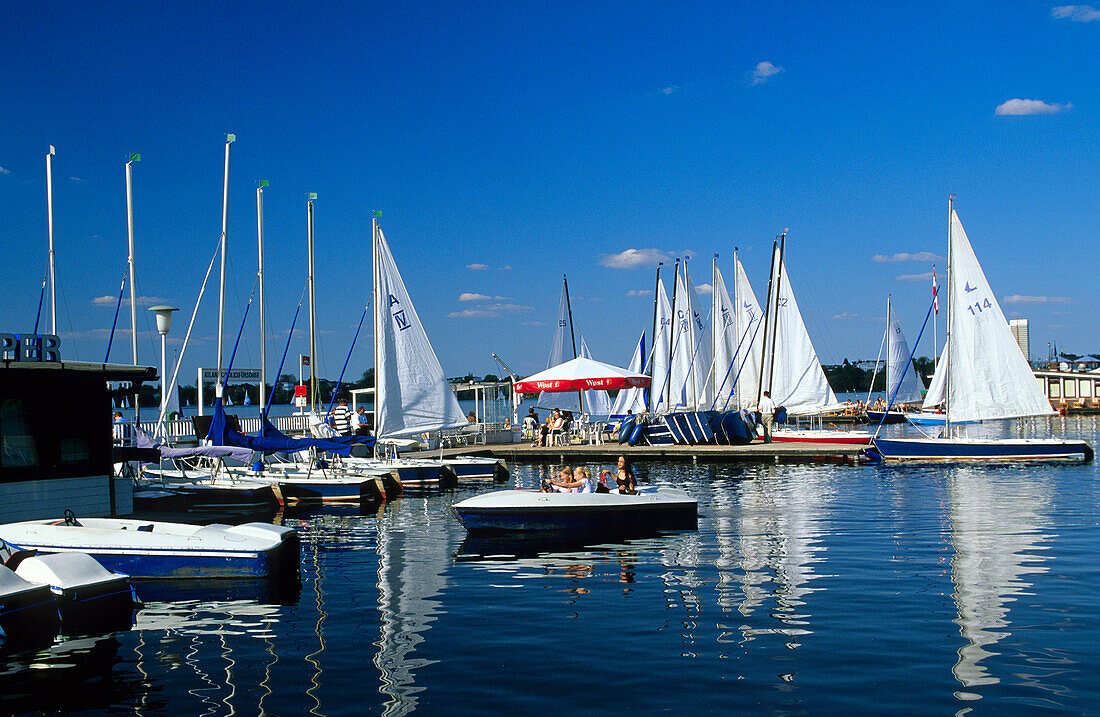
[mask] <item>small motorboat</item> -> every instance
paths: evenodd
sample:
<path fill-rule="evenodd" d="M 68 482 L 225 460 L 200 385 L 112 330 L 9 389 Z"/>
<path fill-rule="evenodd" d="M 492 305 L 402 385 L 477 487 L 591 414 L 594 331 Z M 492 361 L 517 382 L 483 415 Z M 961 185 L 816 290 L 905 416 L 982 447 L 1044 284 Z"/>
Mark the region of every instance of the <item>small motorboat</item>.
<path fill-rule="evenodd" d="M 620 494 L 616 491 L 608 493 L 569 493 L 510 490 L 496 491 L 475 496 L 454 504 L 453 508 L 470 533 L 562 531 L 619 534 L 644 533 L 665 529 L 697 528 L 697 501 L 682 490 L 668 487 L 643 487 L 634 495 Z"/>
<path fill-rule="evenodd" d="M 125 573 L 135 578 L 249 578 L 297 575 L 300 558 L 298 533 L 292 528 L 257 522 L 233 526 L 222 524 L 200 525 L 118 518 L 88 518 L 78 521 L 71 511 L 67 511 L 64 519 L 27 521 L 0 525 L 0 539 L 15 549 L 35 550 L 40 553 L 87 552 L 109 570 Z"/>
<path fill-rule="evenodd" d="M 54 595 L 48 584 L 33 582 L 17 574 L 8 567 L 0 565 L 0 631 L 9 640 L 25 640 L 35 638 L 56 636 L 60 628 L 60 619 Z"/>
<path fill-rule="evenodd" d="M 128 575 L 108 570 L 88 554 L 75 551 L 25 557 L 16 565 L 15 574 L 27 582 L 47 585 L 56 601 L 56 611 L 60 616 L 60 632 L 68 635 L 129 629 L 133 623 L 133 612 L 140 604 Z"/>

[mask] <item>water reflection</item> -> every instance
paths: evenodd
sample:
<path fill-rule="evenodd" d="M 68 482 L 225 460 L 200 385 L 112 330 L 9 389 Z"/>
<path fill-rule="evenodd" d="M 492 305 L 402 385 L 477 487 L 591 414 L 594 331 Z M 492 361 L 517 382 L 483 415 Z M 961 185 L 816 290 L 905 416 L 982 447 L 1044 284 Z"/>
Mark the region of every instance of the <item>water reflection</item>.
<path fill-rule="evenodd" d="M 958 660 L 951 670 L 957 681 L 966 689 L 955 692 L 957 698 L 964 701 L 980 699 L 974 688 L 998 684 L 1000 680 L 984 661 L 997 653 L 993 649 L 997 643 L 1010 635 L 1009 605 L 1032 585 L 1022 577 L 1046 572 L 1043 543 L 1049 538 L 1043 531 L 1052 498 L 1051 486 L 1041 480 L 1024 478 L 1018 471 L 960 467 L 950 470 L 947 483 L 949 504 L 950 538 L 954 552 L 951 571 L 959 630 L 966 643 L 958 651 Z"/>
<path fill-rule="evenodd" d="M 773 634 L 785 636 L 787 648 L 798 648 L 800 638 L 810 633 L 810 618 L 804 598 L 816 590 L 810 582 L 819 577 L 813 565 L 824 561 L 826 548 L 821 538 L 827 530 L 822 526 L 833 490 L 828 473 L 805 466 L 761 467 L 753 479 L 736 483 L 736 503 L 716 517 L 716 533 L 719 555 L 718 604 L 727 615 L 733 609 L 749 621 L 738 625 L 727 625 L 720 641 L 728 641 L 733 629 L 740 633 L 742 643 L 763 635 Z M 779 622 L 778 627 L 753 618 L 773 599 L 774 605 L 766 616 Z"/>

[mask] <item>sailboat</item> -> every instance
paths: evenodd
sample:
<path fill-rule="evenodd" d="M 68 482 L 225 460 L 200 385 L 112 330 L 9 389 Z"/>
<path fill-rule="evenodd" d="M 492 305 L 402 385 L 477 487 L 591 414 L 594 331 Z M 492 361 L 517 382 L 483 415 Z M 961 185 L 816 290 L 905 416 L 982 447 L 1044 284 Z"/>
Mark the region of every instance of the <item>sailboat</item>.
<path fill-rule="evenodd" d="M 945 351 L 946 423 L 943 437 L 902 438 L 890 439 L 876 437 L 868 454 L 872 459 L 892 461 L 996 461 L 1000 460 L 1087 461 L 1093 459 L 1093 449 L 1086 441 L 1058 439 L 982 439 L 950 436 L 950 425 L 957 422 L 1052 415 L 1053 411 L 1012 334 L 953 206 L 954 194 L 949 199 L 948 336 Z"/>
<path fill-rule="evenodd" d="M 890 297 L 888 297 L 887 310 L 887 321 L 884 337 L 886 352 L 886 394 L 892 406 L 900 404 L 913 404 L 921 402 L 920 382 L 910 359 L 910 350 L 901 329 L 900 322 L 893 310 Z M 876 410 L 869 408 L 865 412 L 870 423 L 905 423 L 905 413 L 898 411 Z M 873 387 L 875 375 L 872 379 Z"/>
<path fill-rule="evenodd" d="M 784 261 L 785 237 L 783 233 L 773 244 L 772 267 L 763 329 L 764 335 L 758 402 L 764 390 L 768 390 L 776 406 L 784 408 L 788 415 L 819 416 L 826 412 L 842 408 L 828 382 L 807 331 L 796 301 Z M 860 444 L 869 443 L 872 436 L 869 432 L 819 429 L 805 430 L 778 429 L 772 433 L 772 440 L 778 442 L 806 442 Z"/>

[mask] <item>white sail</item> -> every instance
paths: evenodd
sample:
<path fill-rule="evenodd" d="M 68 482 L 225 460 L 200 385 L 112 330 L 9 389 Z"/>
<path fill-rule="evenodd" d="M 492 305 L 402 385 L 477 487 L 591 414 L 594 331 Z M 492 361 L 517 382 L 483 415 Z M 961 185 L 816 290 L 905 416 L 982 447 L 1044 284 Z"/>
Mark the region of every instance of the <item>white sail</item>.
<path fill-rule="evenodd" d="M 377 352 L 375 408 L 377 413 L 377 436 L 390 437 L 438 430 L 467 425 L 467 420 L 450 386 L 406 290 L 381 229 L 377 227 L 375 242 L 375 299 L 374 304 Z"/>
<path fill-rule="evenodd" d="M 796 303 L 789 276 L 782 261 L 776 258 L 777 275 L 772 278 L 772 287 L 778 286 L 777 299 L 770 299 L 769 306 L 774 315 L 769 320 L 772 327 L 765 338 L 767 347 L 774 346 L 774 356 L 765 357 L 762 379 L 765 390 L 770 390 L 775 405 L 785 407 L 789 413 L 812 413 L 839 405 L 824 373 Z M 774 344 L 770 343 L 774 334 Z"/>
<path fill-rule="evenodd" d="M 888 305 L 887 352 L 887 398 L 894 397 L 895 404 L 915 403 L 921 401 L 920 382 L 910 360 L 910 350 L 902 332 L 899 321 L 891 306 Z"/>
<path fill-rule="evenodd" d="M 672 336 L 674 332 L 672 308 L 662 282 L 658 282 L 656 291 L 655 328 L 649 373 L 651 377 L 650 398 L 650 410 L 654 413 L 667 412 L 668 408 L 667 400 Z"/>
<path fill-rule="evenodd" d="M 950 220 L 950 241 L 951 265 L 948 280 L 950 285 L 949 336 L 950 352 L 948 357 L 947 394 L 948 421 L 972 421 L 1052 414 L 1051 407 L 1013 336 L 1002 311 L 977 260 L 957 214 L 952 209 Z"/>
<path fill-rule="evenodd" d="M 584 411 L 590 415 L 596 415 L 605 416 L 611 413 L 611 402 L 607 390 L 592 389 L 584 391 Z M 585 358 L 592 359 L 593 357 L 582 335 L 580 340 L 581 344 L 580 355 Z"/>
<path fill-rule="evenodd" d="M 675 284 L 673 304 L 673 322 L 671 338 L 672 343 L 669 376 L 669 383 L 665 411 L 694 409 L 693 405 L 688 403 L 692 388 L 692 360 L 694 335 L 690 313 L 690 302 L 687 297 L 687 288 L 682 276 L 677 270 L 675 278 Z"/>
<path fill-rule="evenodd" d="M 948 366 L 948 346 L 945 345 L 938 362 L 930 384 L 926 392 L 922 407 L 928 411 L 942 405 L 945 399 L 946 377 Z"/>
<path fill-rule="evenodd" d="M 738 339 L 736 307 L 730 298 L 720 271 L 715 264 L 714 271 L 712 303 L 713 316 L 714 356 L 712 382 L 715 408 L 723 410 L 731 404 L 736 405 L 736 400 L 730 400 L 737 373 L 737 357 Z"/>
<path fill-rule="evenodd" d="M 726 384 L 725 393 L 729 396 L 731 386 L 734 400 L 725 402 L 725 409 L 744 409 L 756 407 L 761 374 L 761 363 L 764 343 L 763 312 L 751 288 L 744 268 L 739 259 L 735 259 L 735 322 L 737 339 L 736 363 Z"/>
<path fill-rule="evenodd" d="M 698 295 L 691 280 L 685 260 L 683 271 L 690 315 L 692 337 L 691 346 L 691 379 L 687 389 L 688 407 L 693 410 L 707 410 L 711 409 L 714 384 L 712 375 L 713 357 L 713 341 L 711 334 L 710 317 L 702 311 Z"/>
<path fill-rule="evenodd" d="M 564 280 L 560 299 L 555 331 L 546 367 L 550 368 L 558 365 L 576 356 L 565 356 L 565 338 L 570 329 L 570 321 L 568 301 L 566 286 Z M 545 409 L 551 409 L 555 408 L 580 413 L 580 398 L 577 392 L 544 392 L 539 394 L 536 408 Z"/>
<path fill-rule="evenodd" d="M 636 414 L 646 411 L 645 396 L 645 389 L 639 388 L 620 389 L 609 415 L 625 415 L 628 410 Z M 646 357 L 645 350 L 645 332 L 643 331 L 638 343 L 627 367 L 632 372 L 641 374 L 645 372 L 644 362 Z"/>

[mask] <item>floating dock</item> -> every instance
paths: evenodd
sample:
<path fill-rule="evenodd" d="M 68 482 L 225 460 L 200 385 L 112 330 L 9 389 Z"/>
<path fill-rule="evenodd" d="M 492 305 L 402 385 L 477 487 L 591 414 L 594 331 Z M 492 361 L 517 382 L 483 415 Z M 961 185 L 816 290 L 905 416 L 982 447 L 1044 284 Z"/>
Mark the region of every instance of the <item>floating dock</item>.
<path fill-rule="evenodd" d="M 504 459 L 509 462 L 566 464 L 582 461 L 615 461 L 619 455 L 626 455 L 633 461 L 706 462 L 809 463 L 850 464 L 857 465 L 867 461 L 863 452 L 866 446 L 843 444 L 775 442 L 734 446 L 714 445 L 684 446 L 679 445 L 657 446 L 632 446 L 617 443 L 589 444 L 577 444 L 565 446 L 533 447 L 525 443 L 493 444 L 444 449 L 444 457 L 460 455 L 487 456 Z M 437 450 L 407 456 L 426 457 L 437 456 L 441 453 Z"/>

